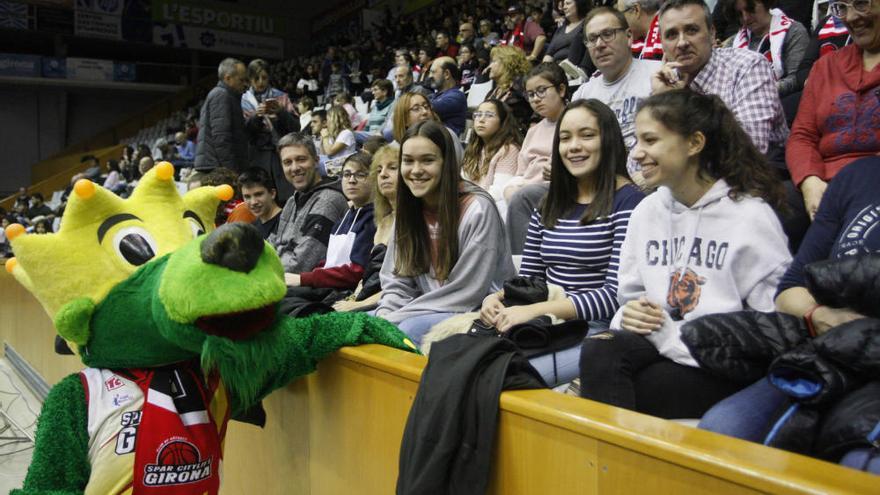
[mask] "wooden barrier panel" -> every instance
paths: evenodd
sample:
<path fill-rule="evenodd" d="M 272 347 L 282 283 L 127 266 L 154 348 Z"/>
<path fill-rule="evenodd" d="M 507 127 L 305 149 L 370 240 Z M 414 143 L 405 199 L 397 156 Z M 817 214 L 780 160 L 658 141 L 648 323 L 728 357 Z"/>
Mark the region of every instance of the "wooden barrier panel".
<path fill-rule="evenodd" d="M 775 494 L 880 493 L 880 478 L 821 461 L 687 427 L 679 424 L 544 390 L 505 392 L 501 398 L 498 437 L 489 493 L 498 494 L 733 494 L 770 493 Z M 222 494 L 285 494 L 332 495 L 344 493 L 393 494 L 397 475 L 398 451 L 407 414 L 415 394 L 426 358 L 379 346 L 345 348 L 320 364 L 318 372 L 274 393 L 264 403 L 269 419 L 265 430 L 231 422 L 226 443 Z M 0 334 L 51 383 L 81 367 L 77 359 L 52 354 L 53 328 L 39 304 L 4 271 L 0 276 Z"/>

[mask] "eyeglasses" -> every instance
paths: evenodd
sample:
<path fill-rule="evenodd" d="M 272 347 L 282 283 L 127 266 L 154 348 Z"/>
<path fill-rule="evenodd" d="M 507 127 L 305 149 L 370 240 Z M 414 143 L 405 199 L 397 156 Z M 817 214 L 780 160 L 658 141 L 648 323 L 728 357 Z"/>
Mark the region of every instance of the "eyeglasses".
<path fill-rule="evenodd" d="M 413 105 L 409 108 L 409 112 L 416 112 L 429 111 L 430 107 L 428 104 L 416 104 L 414 105 Z"/>
<path fill-rule="evenodd" d="M 609 43 L 615 39 L 618 32 L 625 31 L 627 28 L 610 28 L 602 31 L 596 34 L 590 34 L 586 36 L 585 44 L 588 46 L 595 46 L 600 38 L 606 43 Z"/>
<path fill-rule="evenodd" d="M 485 119 L 489 119 L 497 117 L 497 113 L 489 111 L 478 111 L 473 113 L 473 120 L 479 120 L 485 118 Z"/>
<path fill-rule="evenodd" d="M 554 86 L 543 86 L 537 88 L 533 91 L 526 91 L 526 95 L 528 100 L 539 99 L 543 99 L 546 95 L 548 90 Z"/>
<path fill-rule="evenodd" d="M 849 2 L 839 1 L 830 3 L 828 10 L 833 17 L 840 19 L 844 19 L 847 15 L 850 8 L 852 8 L 856 13 L 865 14 L 870 11 L 872 0 L 853 0 Z"/>
<path fill-rule="evenodd" d="M 353 179 L 358 182 L 368 179 L 369 174 L 365 172 L 357 172 L 353 173 L 347 171 L 342 173 L 343 180 L 349 181 Z"/>

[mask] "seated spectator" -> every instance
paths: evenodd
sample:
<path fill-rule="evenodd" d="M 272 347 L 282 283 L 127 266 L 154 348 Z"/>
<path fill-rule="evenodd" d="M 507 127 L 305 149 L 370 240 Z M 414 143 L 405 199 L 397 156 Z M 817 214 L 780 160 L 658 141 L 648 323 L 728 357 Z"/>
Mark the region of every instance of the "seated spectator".
<path fill-rule="evenodd" d="M 268 172 L 274 183 L 280 185 L 277 189 L 278 201 L 284 203 L 293 193 L 293 189 L 285 179 L 276 148 L 277 143 L 280 137 L 299 130 L 299 123 L 292 112 L 292 105 L 286 93 L 269 86 L 268 63 L 261 59 L 255 59 L 248 66 L 248 75 L 251 85 L 241 98 L 241 106 L 245 119 L 245 126 L 249 150 L 249 166 L 262 168 Z"/>
<path fill-rule="evenodd" d="M 317 143 L 321 142 L 317 139 L 320 137 L 322 130 L 326 129 L 327 123 L 327 112 L 324 110 L 313 110 L 311 113 L 311 120 L 308 128 Z"/>
<path fill-rule="evenodd" d="M 373 81 L 371 88 L 373 99 L 372 108 L 369 115 L 366 132 L 372 134 L 377 134 L 381 132 L 393 110 L 394 98 L 394 92 L 392 83 L 386 79 L 378 79 Z"/>
<path fill-rule="evenodd" d="M 350 92 L 351 90 L 349 80 L 343 72 L 343 64 L 335 61 L 330 64 L 330 72 L 327 78 L 327 82 L 324 91 L 324 101 L 326 102 L 331 100 L 336 95 L 342 92 Z"/>
<path fill-rule="evenodd" d="M 80 163 L 81 165 L 86 167 L 83 172 L 74 174 L 71 179 L 71 184 L 75 184 L 79 180 L 84 178 L 94 182 L 98 181 L 101 175 L 101 169 L 99 161 L 94 155 L 86 155 L 81 158 Z M 148 151 L 147 156 L 152 156 Z"/>
<path fill-rule="evenodd" d="M 108 173 L 102 185 L 106 189 L 117 193 L 120 188 L 124 189 L 125 182 L 124 181 L 120 169 L 118 161 L 114 160 L 108 160 L 107 164 L 108 168 Z"/>
<path fill-rule="evenodd" d="M 462 73 L 452 57 L 440 57 L 433 62 L 430 70 L 434 88 L 438 91 L 430 98 L 433 108 L 445 126 L 453 130 L 456 136 L 460 135 L 464 130 L 467 108 L 467 96 L 460 90 L 459 83 Z"/>
<path fill-rule="evenodd" d="M 398 89 L 397 90 L 397 96 L 399 97 L 405 93 L 419 93 L 426 96 L 433 94 L 430 90 L 421 85 L 414 83 L 413 76 L 413 71 L 409 65 L 397 65 L 394 69 L 394 80 Z"/>
<path fill-rule="evenodd" d="M 42 234 L 53 233 L 52 229 L 51 224 L 45 217 L 40 217 L 42 218 L 34 223 L 33 232 L 36 234 Z"/>
<path fill-rule="evenodd" d="M 777 290 L 776 310 L 809 320 L 816 335 L 822 335 L 838 326 L 865 316 L 847 308 L 834 308 L 818 304 L 806 286 L 805 267 L 811 263 L 832 259 L 840 259 L 880 252 L 880 237 L 871 234 L 880 221 L 880 205 L 876 192 L 880 187 L 880 158 L 868 157 L 857 160 L 843 169 L 829 185 L 813 221 L 792 263 L 781 280 Z M 701 428 L 756 442 L 762 441 L 766 435 L 771 419 L 785 402 L 788 396 L 774 387 L 764 378 L 752 385 L 719 403 L 706 413 L 700 424 Z"/>
<path fill-rule="evenodd" d="M 533 110 L 543 119 L 530 128 L 524 139 L 519 156 L 516 177 L 509 182 L 504 191 L 504 196 L 508 203 L 507 220 L 506 224 L 510 248 L 513 254 L 521 254 L 526 236 L 526 228 L 533 212 L 547 192 L 547 182 L 550 178 L 550 161 L 553 139 L 558 119 L 564 110 L 568 96 L 567 78 L 563 70 L 555 63 L 541 63 L 531 70 L 526 81 L 526 93 Z"/>
<path fill-rule="evenodd" d="M 215 218 L 215 225 L 218 226 L 228 223 L 238 222 L 251 223 L 255 221 L 255 217 L 250 211 L 245 203 L 243 202 L 236 172 L 225 167 L 218 167 L 203 176 L 201 180 L 202 185 L 213 186 L 228 185 L 232 187 L 234 192 L 232 197 L 228 200 L 219 204 L 217 210 Z"/>
<path fill-rule="evenodd" d="M 441 123 L 440 118 L 434 111 L 430 102 L 425 96 L 415 93 L 405 93 L 400 99 L 394 110 L 392 121 L 392 132 L 390 137 L 399 144 L 410 127 L 418 123 L 431 120 Z M 463 149 L 461 142 L 455 134 L 450 128 L 446 127 L 448 133 L 452 141 L 457 162 L 460 163 L 463 153 Z"/>
<path fill-rule="evenodd" d="M 482 320 L 503 332 L 514 326 L 545 314 L 551 314 L 563 320 L 584 319 L 593 332 L 604 331 L 617 308 L 617 270 L 621 245 L 624 241 L 630 214 L 645 195 L 627 179 L 625 164 L 627 152 L 614 112 L 598 100 L 592 99 L 571 103 L 562 114 L 554 142 L 559 144 L 552 152 L 550 188 L 545 203 L 531 216 L 519 275 L 536 277 L 562 287 L 567 298 L 521 306 L 503 307 L 503 292 L 490 295 L 484 299 L 480 315 Z M 570 349 L 536 359 L 532 363 L 549 384 L 569 382 L 577 376 L 580 344 Z"/>
<path fill-rule="evenodd" d="M 429 72 L 432 60 L 431 54 L 434 52 L 430 46 L 423 46 L 418 53 L 418 64 L 414 67 L 414 71 L 418 73 L 417 83 L 426 83 L 430 76 Z"/>
<path fill-rule="evenodd" d="M 264 239 L 268 239 L 270 235 L 276 232 L 280 217 L 281 209 L 277 202 L 277 192 L 274 184 L 270 176 L 264 169 L 257 167 L 251 167 L 238 177 L 238 181 L 241 191 L 243 202 L 255 218 L 253 223 L 260 231 Z"/>
<path fill-rule="evenodd" d="M 370 157 L 364 154 L 353 154 L 346 159 L 341 174 L 343 192 L 350 206 L 340 221 L 333 226 L 328 242 L 325 259 L 313 269 L 299 274 L 287 273 L 285 277 L 288 286 L 294 287 L 298 286 L 320 288 L 345 289 L 354 289 L 362 277 L 369 262 L 376 228 L 373 216 L 372 192 L 369 181 Z"/>
<path fill-rule="evenodd" d="M 448 32 L 442 31 L 438 31 L 435 37 L 436 48 L 437 50 L 434 58 L 449 57 L 454 58 L 458 55 L 459 46 L 456 44 L 451 42 Z"/>
<path fill-rule="evenodd" d="M 740 20 L 742 28 L 738 32 L 733 42 L 733 47 L 747 49 L 760 53 L 770 60 L 777 83 L 777 88 L 780 96 L 785 96 L 798 90 L 797 81 L 797 70 L 809 43 L 809 33 L 803 24 L 787 17 L 783 11 L 775 8 L 776 0 L 735 0 L 727 4 L 729 18 Z"/>
<path fill-rule="evenodd" d="M 383 136 L 371 136 L 365 140 L 362 147 L 360 151 L 374 157 L 375 152 L 387 144 L 387 142 Z"/>
<path fill-rule="evenodd" d="M 355 311 L 375 308 L 381 297 L 379 273 L 391 235 L 394 218 L 394 211 L 397 199 L 399 147 L 392 145 L 385 145 L 373 154 L 369 179 L 373 196 L 375 232 L 369 265 L 365 267 L 365 271 L 360 283 L 351 296 L 345 300 L 335 303 L 333 307 L 337 311 Z"/>
<path fill-rule="evenodd" d="M 462 22 L 459 27 L 458 35 L 459 55 L 461 54 L 461 48 L 465 45 L 469 45 L 473 52 L 478 47 L 485 50 L 484 44 L 477 42 L 475 27 L 471 22 Z"/>
<path fill-rule="evenodd" d="M 381 271 L 382 296 L 375 314 L 396 324 L 417 343 L 431 326 L 457 313 L 467 312 L 478 306 L 487 293 L 500 289 L 502 282 L 516 274 L 504 238 L 503 225 L 490 196 L 481 189 L 461 180 L 459 167 L 454 156 L 452 140 L 441 124 L 429 121 L 412 126 L 402 140 L 400 175 L 404 184 L 399 188 L 394 231 Z"/>
<path fill-rule="evenodd" d="M 599 73 L 578 88 L 572 97 L 572 101 L 593 98 L 600 100 L 611 108 L 616 114 L 628 151 L 635 145 L 634 123 L 636 110 L 641 101 L 651 95 L 651 77 L 661 66 L 660 61 L 635 59 L 631 55 L 632 34 L 628 31 L 624 14 L 608 7 L 596 7 L 586 16 L 584 27 L 585 43 Z"/>
<path fill-rule="evenodd" d="M 800 188 L 808 214 L 814 217 L 829 181 L 849 163 L 858 158 L 877 154 L 880 150 L 880 104 L 877 94 L 880 86 L 880 1 L 867 4 L 859 3 L 861 11 L 851 4 L 836 2 L 831 5 L 832 14 L 841 19 L 853 38 L 853 45 L 847 46 L 820 58 L 813 67 L 803 93 L 786 150 L 786 159 L 794 184 Z"/>
<path fill-rule="evenodd" d="M 521 49 L 509 46 L 497 46 L 491 50 L 489 69 L 489 77 L 493 82 L 493 88 L 487 96 L 487 99 L 498 99 L 510 107 L 517 122 L 518 128 L 522 134 L 528 131 L 531 117 L 533 112 L 529 100 L 525 96 L 522 79 L 528 74 L 531 66 Z"/>
<path fill-rule="evenodd" d="M 297 90 L 299 94 L 309 97 L 313 102 L 321 92 L 319 83 L 317 70 L 314 64 L 308 64 L 306 67 L 306 73 L 297 81 Z"/>
<path fill-rule="evenodd" d="M 465 151 L 462 163 L 462 176 L 476 183 L 489 192 L 496 202 L 503 201 L 503 192 L 506 185 L 516 174 L 519 154 L 522 137 L 517 128 L 515 120 L 509 108 L 501 100 L 489 99 L 480 104 L 473 114 L 474 126 L 474 135 Z"/>
<path fill-rule="evenodd" d="M 771 206 L 781 206 L 785 192 L 762 155 L 719 97 L 678 89 L 646 99 L 636 117 L 637 143 L 632 156 L 641 164 L 647 185 L 660 189 L 641 202 L 632 213 L 620 257 L 618 299 L 620 306 L 607 331 L 585 339 L 581 356 L 581 395 L 587 398 L 666 418 L 698 418 L 714 403 L 738 389 L 737 385 L 701 369 L 681 340 L 680 331 L 683 324 L 704 315 L 749 309 L 772 311 L 774 290 L 790 262 L 785 234 Z"/>
<path fill-rule="evenodd" d="M 343 107 L 348 114 L 351 124 L 352 130 L 360 130 L 362 126 L 366 126 L 366 117 L 357 112 L 354 106 L 354 101 L 350 93 L 344 92 L 337 94 L 333 104 Z"/>
<path fill-rule="evenodd" d="M 816 61 L 822 56 L 832 53 L 850 44 L 852 39 L 842 19 L 829 15 L 822 19 L 819 19 L 797 72 L 797 90 L 802 90 L 809 74 Z M 796 107 L 788 116 L 790 122 L 796 112 Z"/>
<path fill-rule="evenodd" d="M 476 43 L 482 43 L 486 49 L 490 49 L 500 43 L 500 37 L 498 33 L 493 31 L 494 24 L 488 19 L 481 19 L 479 23 L 479 37 L 477 38 Z"/>
<path fill-rule="evenodd" d="M 565 21 L 563 25 L 558 28 L 550 39 L 546 52 L 543 58 L 544 62 L 559 62 L 566 60 L 576 66 L 581 65 L 585 55 L 585 48 L 583 42 L 584 19 L 590 8 L 591 0 L 562 0 L 562 10 Z"/>
<path fill-rule="evenodd" d="M 672 89 L 688 87 L 704 94 L 713 94 L 719 96 L 732 112 L 758 149 L 776 161 L 776 154 L 781 154 L 788 132 L 771 66 L 765 57 L 751 51 L 732 48 L 713 48 L 715 33 L 711 23 L 711 13 L 703 0 L 668 0 L 659 11 L 659 22 L 666 62 L 652 79 L 653 95 Z"/>
<path fill-rule="evenodd" d="M 37 217 L 52 217 L 54 213 L 51 208 L 44 203 L 44 198 L 42 193 L 36 192 L 30 196 L 30 204 L 26 215 L 29 219 L 33 219 Z"/>
<path fill-rule="evenodd" d="M 125 146 L 123 149 L 122 155 L 118 161 L 120 169 L 124 171 L 127 167 L 130 167 L 133 162 L 133 156 L 135 152 L 134 148 L 131 146 Z"/>
<path fill-rule="evenodd" d="M 150 156 L 145 156 L 140 159 L 138 165 L 138 177 L 141 177 L 155 165 L 153 158 Z"/>
<path fill-rule="evenodd" d="M 298 101 L 296 107 L 299 115 L 300 127 L 301 132 L 314 134 L 314 132 L 309 129 L 309 125 L 311 124 L 312 112 L 315 106 L 315 102 L 311 97 L 305 96 Z"/>
<path fill-rule="evenodd" d="M 539 60 L 540 56 L 543 52 L 546 41 L 546 36 L 545 32 L 541 27 L 538 22 L 526 16 L 522 6 L 515 3 L 508 7 L 505 18 L 505 24 L 508 30 L 504 35 L 502 39 L 502 44 L 517 47 L 524 51 L 528 60 L 533 63 Z"/>
<path fill-rule="evenodd" d="M 195 143 L 187 138 L 185 133 L 181 131 L 175 134 L 175 145 L 178 157 L 183 163 L 179 164 L 178 166 L 191 166 L 195 158 Z"/>
<path fill-rule="evenodd" d="M 338 177 L 345 159 L 356 152 L 356 145 L 355 136 L 351 129 L 351 123 L 345 109 L 340 106 L 332 106 L 327 113 L 327 125 L 320 133 L 320 153 L 326 156 L 325 167 L 326 175 L 334 177 Z"/>
<path fill-rule="evenodd" d="M 632 36 L 631 52 L 635 58 L 648 60 L 661 60 L 664 54 L 659 28 L 659 10 L 664 0 L 616 0 L 617 10 L 624 14 L 626 20 Z"/>
<path fill-rule="evenodd" d="M 269 236 L 268 242 L 276 249 L 286 273 L 294 274 L 312 270 L 325 257 L 331 227 L 340 220 L 347 209 L 347 201 L 341 191 L 341 185 L 338 179 L 322 178 L 318 171 L 318 156 L 312 139 L 300 133 L 291 133 L 279 140 L 278 149 L 286 179 L 291 183 L 295 190 L 294 194 L 289 198 L 280 215 L 277 231 Z"/>
<path fill-rule="evenodd" d="M 467 92 L 476 79 L 479 69 L 479 65 L 475 55 L 475 50 L 472 45 L 466 44 L 461 44 L 458 57 L 458 65 L 461 71 L 460 85 L 463 91 Z"/>

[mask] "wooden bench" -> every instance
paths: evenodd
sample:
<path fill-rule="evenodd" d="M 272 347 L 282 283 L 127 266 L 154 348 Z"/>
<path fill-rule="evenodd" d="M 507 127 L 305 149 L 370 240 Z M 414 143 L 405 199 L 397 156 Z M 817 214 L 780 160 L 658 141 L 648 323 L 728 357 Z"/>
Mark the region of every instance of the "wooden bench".
<path fill-rule="evenodd" d="M 612 494 L 843 493 L 880 493 L 880 478 L 835 465 L 699 430 L 663 420 L 545 390 L 508 392 L 502 394 L 498 436 L 490 492 L 498 494 Z M 222 494 L 388 494 L 394 492 L 402 431 L 426 358 L 379 346 L 345 348 L 320 364 L 318 372 L 273 394 L 265 402 L 269 424 L 263 429 L 231 422 L 227 441 Z M 82 367 L 77 359 L 53 354 L 54 330 L 39 304 L 4 271 L 0 276 L 0 336 L 51 383 Z"/>

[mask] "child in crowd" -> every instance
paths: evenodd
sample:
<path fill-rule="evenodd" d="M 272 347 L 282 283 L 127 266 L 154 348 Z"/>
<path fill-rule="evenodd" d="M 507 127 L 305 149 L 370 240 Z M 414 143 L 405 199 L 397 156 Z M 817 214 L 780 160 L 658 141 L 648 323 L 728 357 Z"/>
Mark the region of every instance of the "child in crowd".
<path fill-rule="evenodd" d="M 499 289 L 504 281 L 515 274 L 509 250 L 505 242 L 502 222 L 491 197 L 482 189 L 462 180 L 451 137 L 442 125 L 432 120 L 411 126 L 402 140 L 399 178 L 404 182 L 398 193 L 394 232 L 381 271 L 382 296 L 376 314 L 396 324 L 416 342 L 435 324 L 457 313 L 463 313 L 476 308 L 488 293 Z"/>
<path fill-rule="evenodd" d="M 489 99 L 480 104 L 473 114 L 474 126 L 474 135 L 465 152 L 462 167 L 463 177 L 476 183 L 488 191 L 496 201 L 503 200 L 503 189 L 514 176 L 517 168 L 517 159 L 522 138 L 516 126 L 516 121 L 507 105 L 497 99 Z"/>
<path fill-rule="evenodd" d="M 349 208 L 340 221 L 334 225 L 328 242 L 326 258 L 313 270 L 299 274 L 286 274 L 285 278 L 288 286 L 299 286 L 340 289 L 353 289 L 359 282 L 369 261 L 376 229 L 373 218 L 372 190 L 369 183 L 370 157 L 362 153 L 356 153 L 345 159 L 341 175 L 343 193 L 349 202 Z"/>
<path fill-rule="evenodd" d="M 620 248 L 625 236 L 631 212 L 644 196 L 628 179 L 625 166 L 627 153 L 615 114 L 606 105 L 595 99 L 574 102 L 562 113 L 553 143 L 550 188 L 543 206 L 532 215 L 525 244 L 520 275 L 536 277 L 561 286 L 568 297 L 564 299 L 521 306 L 503 307 L 503 292 L 491 294 L 484 299 L 480 314 L 482 320 L 503 332 L 518 324 L 546 314 L 565 320 L 577 318 L 586 320 L 594 332 L 606 329 L 617 308 L 617 273 Z M 554 356 L 548 355 L 533 359 L 532 363 L 548 383 L 564 383 L 578 376 L 579 345 Z"/>
<path fill-rule="evenodd" d="M 375 232 L 369 264 L 366 268 L 360 284 L 353 295 L 346 300 L 337 302 L 333 308 L 338 311 L 351 311 L 371 309 L 377 305 L 381 297 L 381 289 L 379 277 L 379 271 L 383 262 L 391 234 L 397 197 L 399 158 L 399 148 L 394 145 L 386 145 L 377 150 L 373 155 L 370 173 L 370 182 L 373 196 Z"/>
<path fill-rule="evenodd" d="M 589 336 L 584 342 L 581 357 L 581 396 L 665 418 L 699 418 L 711 405 L 738 389 L 737 385 L 702 371 L 680 338 L 682 324 L 704 315 L 743 310 L 772 311 L 774 291 L 791 260 L 782 228 L 771 206 L 780 206 L 785 198 L 780 183 L 731 112 L 716 95 L 701 95 L 686 89 L 667 92 L 645 100 L 636 117 L 637 144 L 632 155 L 641 166 L 647 186 L 660 189 L 640 203 L 632 214 L 620 258 L 618 300 L 621 306 L 611 322 L 611 331 Z"/>
<path fill-rule="evenodd" d="M 327 113 L 327 126 L 320 131 L 320 148 L 321 154 L 327 157 L 325 164 L 326 176 L 339 176 L 344 160 L 356 151 L 356 143 L 355 136 L 351 129 L 351 122 L 348 114 L 343 107 L 336 105 L 330 108 Z"/>

